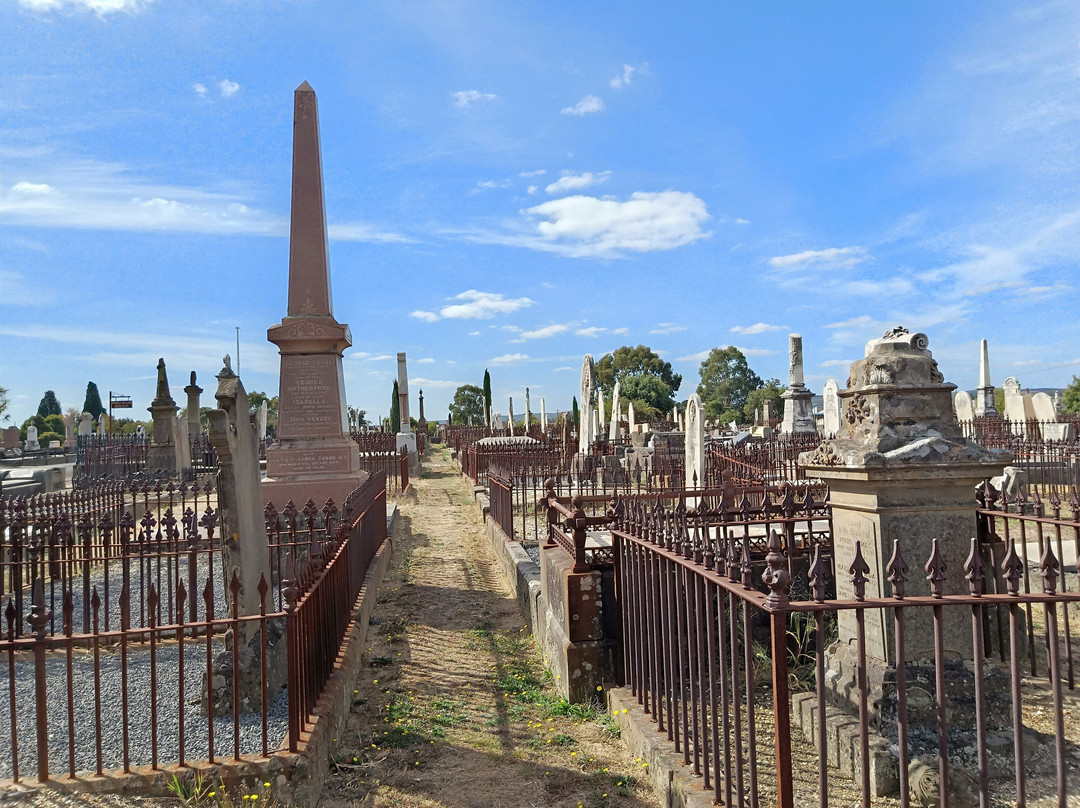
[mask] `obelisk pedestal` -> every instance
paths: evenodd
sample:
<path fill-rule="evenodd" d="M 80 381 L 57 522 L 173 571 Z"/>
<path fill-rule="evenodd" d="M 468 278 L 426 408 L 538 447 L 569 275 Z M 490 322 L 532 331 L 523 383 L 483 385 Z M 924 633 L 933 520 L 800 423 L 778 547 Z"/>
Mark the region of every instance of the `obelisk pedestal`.
<path fill-rule="evenodd" d="M 800 334 L 790 334 L 789 339 L 789 388 L 780 396 L 784 401 L 784 414 L 780 432 L 783 434 L 816 433 L 816 423 L 814 418 L 812 404 L 813 394 L 804 384 L 802 339 Z"/>
<path fill-rule="evenodd" d="M 149 448 L 148 463 L 149 469 L 158 470 L 178 471 L 177 444 L 175 433 L 175 420 L 178 408 L 170 393 L 164 360 L 160 357 L 157 367 L 157 385 L 155 398 L 148 409 L 152 416 L 153 426 L 153 440 Z"/>
<path fill-rule="evenodd" d="M 336 321 L 333 314 L 326 231 L 316 96 L 306 81 L 295 91 L 290 255 L 287 316 L 268 330 L 268 340 L 278 346 L 281 357 L 276 441 L 267 449 L 267 477 L 262 484 L 262 496 L 281 509 L 290 500 L 300 508 L 310 498 L 320 507 L 330 497 L 338 506 L 367 476 L 359 466 L 359 449 L 349 436 L 341 354 L 352 343 L 349 327 Z"/>
<path fill-rule="evenodd" d="M 408 378 L 405 352 L 399 352 L 397 356 L 398 378 L 398 389 L 400 420 L 399 429 L 396 438 L 396 445 L 399 452 L 404 448 L 408 451 L 410 472 L 415 473 L 419 472 L 419 457 L 418 459 L 416 437 L 411 428 L 411 420 L 409 412 Z"/>

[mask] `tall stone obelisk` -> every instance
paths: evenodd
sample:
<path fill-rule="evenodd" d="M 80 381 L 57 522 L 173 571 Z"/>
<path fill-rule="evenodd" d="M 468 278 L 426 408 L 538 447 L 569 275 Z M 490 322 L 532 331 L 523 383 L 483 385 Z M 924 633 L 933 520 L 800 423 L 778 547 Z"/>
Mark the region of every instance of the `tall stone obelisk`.
<path fill-rule="evenodd" d="M 281 509 L 289 499 L 299 507 L 310 498 L 320 507 L 329 497 L 338 505 L 368 476 L 360 469 L 358 447 L 349 437 L 341 352 L 352 344 L 350 328 L 333 317 L 316 95 L 306 80 L 295 92 L 290 253 L 287 316 L 268 330 L 268 340 L 278 346 L 281 355 L 277 436 L 267 451 L 267 476 L 262 485 L 262 496 Z"/>
<path fill-rule="evenodd" d="M 994 388 L 990 380 L 988 349 L 987 339 L 981 339 L 981 347 L 979 377 L 979 385 L 976 392 L 975 403 L 975 415 L 979 416 L 992 415 L 997 415 L 994 399 Z"/>

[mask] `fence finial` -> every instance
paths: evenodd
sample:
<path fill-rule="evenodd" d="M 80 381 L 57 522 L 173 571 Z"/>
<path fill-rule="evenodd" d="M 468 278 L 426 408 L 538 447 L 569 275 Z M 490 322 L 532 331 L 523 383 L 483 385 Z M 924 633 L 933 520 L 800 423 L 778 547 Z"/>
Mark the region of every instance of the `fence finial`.
<path fill-rule="evenodd" d="M 894 538 L 892 555 L 886 566 L 886 572 L 895 598 L 903 599 L 905 591 L 906 574 L 908 567 L 902 556 L 899 538 Z"/>

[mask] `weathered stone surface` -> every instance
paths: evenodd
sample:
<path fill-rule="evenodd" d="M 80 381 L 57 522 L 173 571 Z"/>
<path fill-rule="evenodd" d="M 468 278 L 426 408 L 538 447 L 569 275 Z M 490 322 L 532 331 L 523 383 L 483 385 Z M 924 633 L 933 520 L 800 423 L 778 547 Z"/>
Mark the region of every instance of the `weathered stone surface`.
<path fill-rule="evenodd" d="M 155 397 L 148 409 L 152 416 L 153 424 L 153 440 L 149 450 L 148 467 L 157 470 L 179 471 L 181 467 L 178 462 L 175 423 L 178 408 L 170 393 L 164 359 L 160 358 L 157 367 L 157 388 Z"/>

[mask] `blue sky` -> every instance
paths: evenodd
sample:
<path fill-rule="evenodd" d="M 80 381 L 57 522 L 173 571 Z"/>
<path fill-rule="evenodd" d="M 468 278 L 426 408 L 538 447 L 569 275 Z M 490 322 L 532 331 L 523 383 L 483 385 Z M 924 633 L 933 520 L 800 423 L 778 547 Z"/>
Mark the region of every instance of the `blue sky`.
<path fill-rule="evenodd" d="M 1027 387 L 1064 386 L 1080 368 L 1075 265 L 1080 239 L 1080 3 L 807 3 L 317 2 L 313 0 L 0 0 L 0 386 L 8 387 L 14 422 L 32 415 L 45 389 L 55 390 L 64 408 L 81 405 L 87 381 L 134 398 L 137 414 L 154 396 L 154 366 L 164 356 L 177 401 L 192 369 L 207 392 L 240 327 L 242 377 L 248 389 L 277 392 L 277 354 L 264 335 L 285 314 L 293 90 L 306 79 L 318 92 L 335 312 L 355 336 L 344 360 L 348 401 L 374 416 L 388 413 L 397 351 L 408 352 L 412 392 L 424 388 L 428 418 L 442 418 L 458 384 L 478 384 L 489 367 L 499 410 L 511 394 L 520 413 L 525 386 L 553 412 L 570 406 L 582 357 L 644 342 L 684 374 L 680 400 L 696 387 L 699 363 L 713 346 L 738 345 L 760 376 L 786 378 L 787 333 L 803 334 L 807 384 L 817 393 L 830 376 L 842 383 L 865 342 L 897 324 L 926 332 L 946 379 L 968 389 L 977 385 L 979 338 L 989 339 L 994 383 L 1014 374 Z"/>

